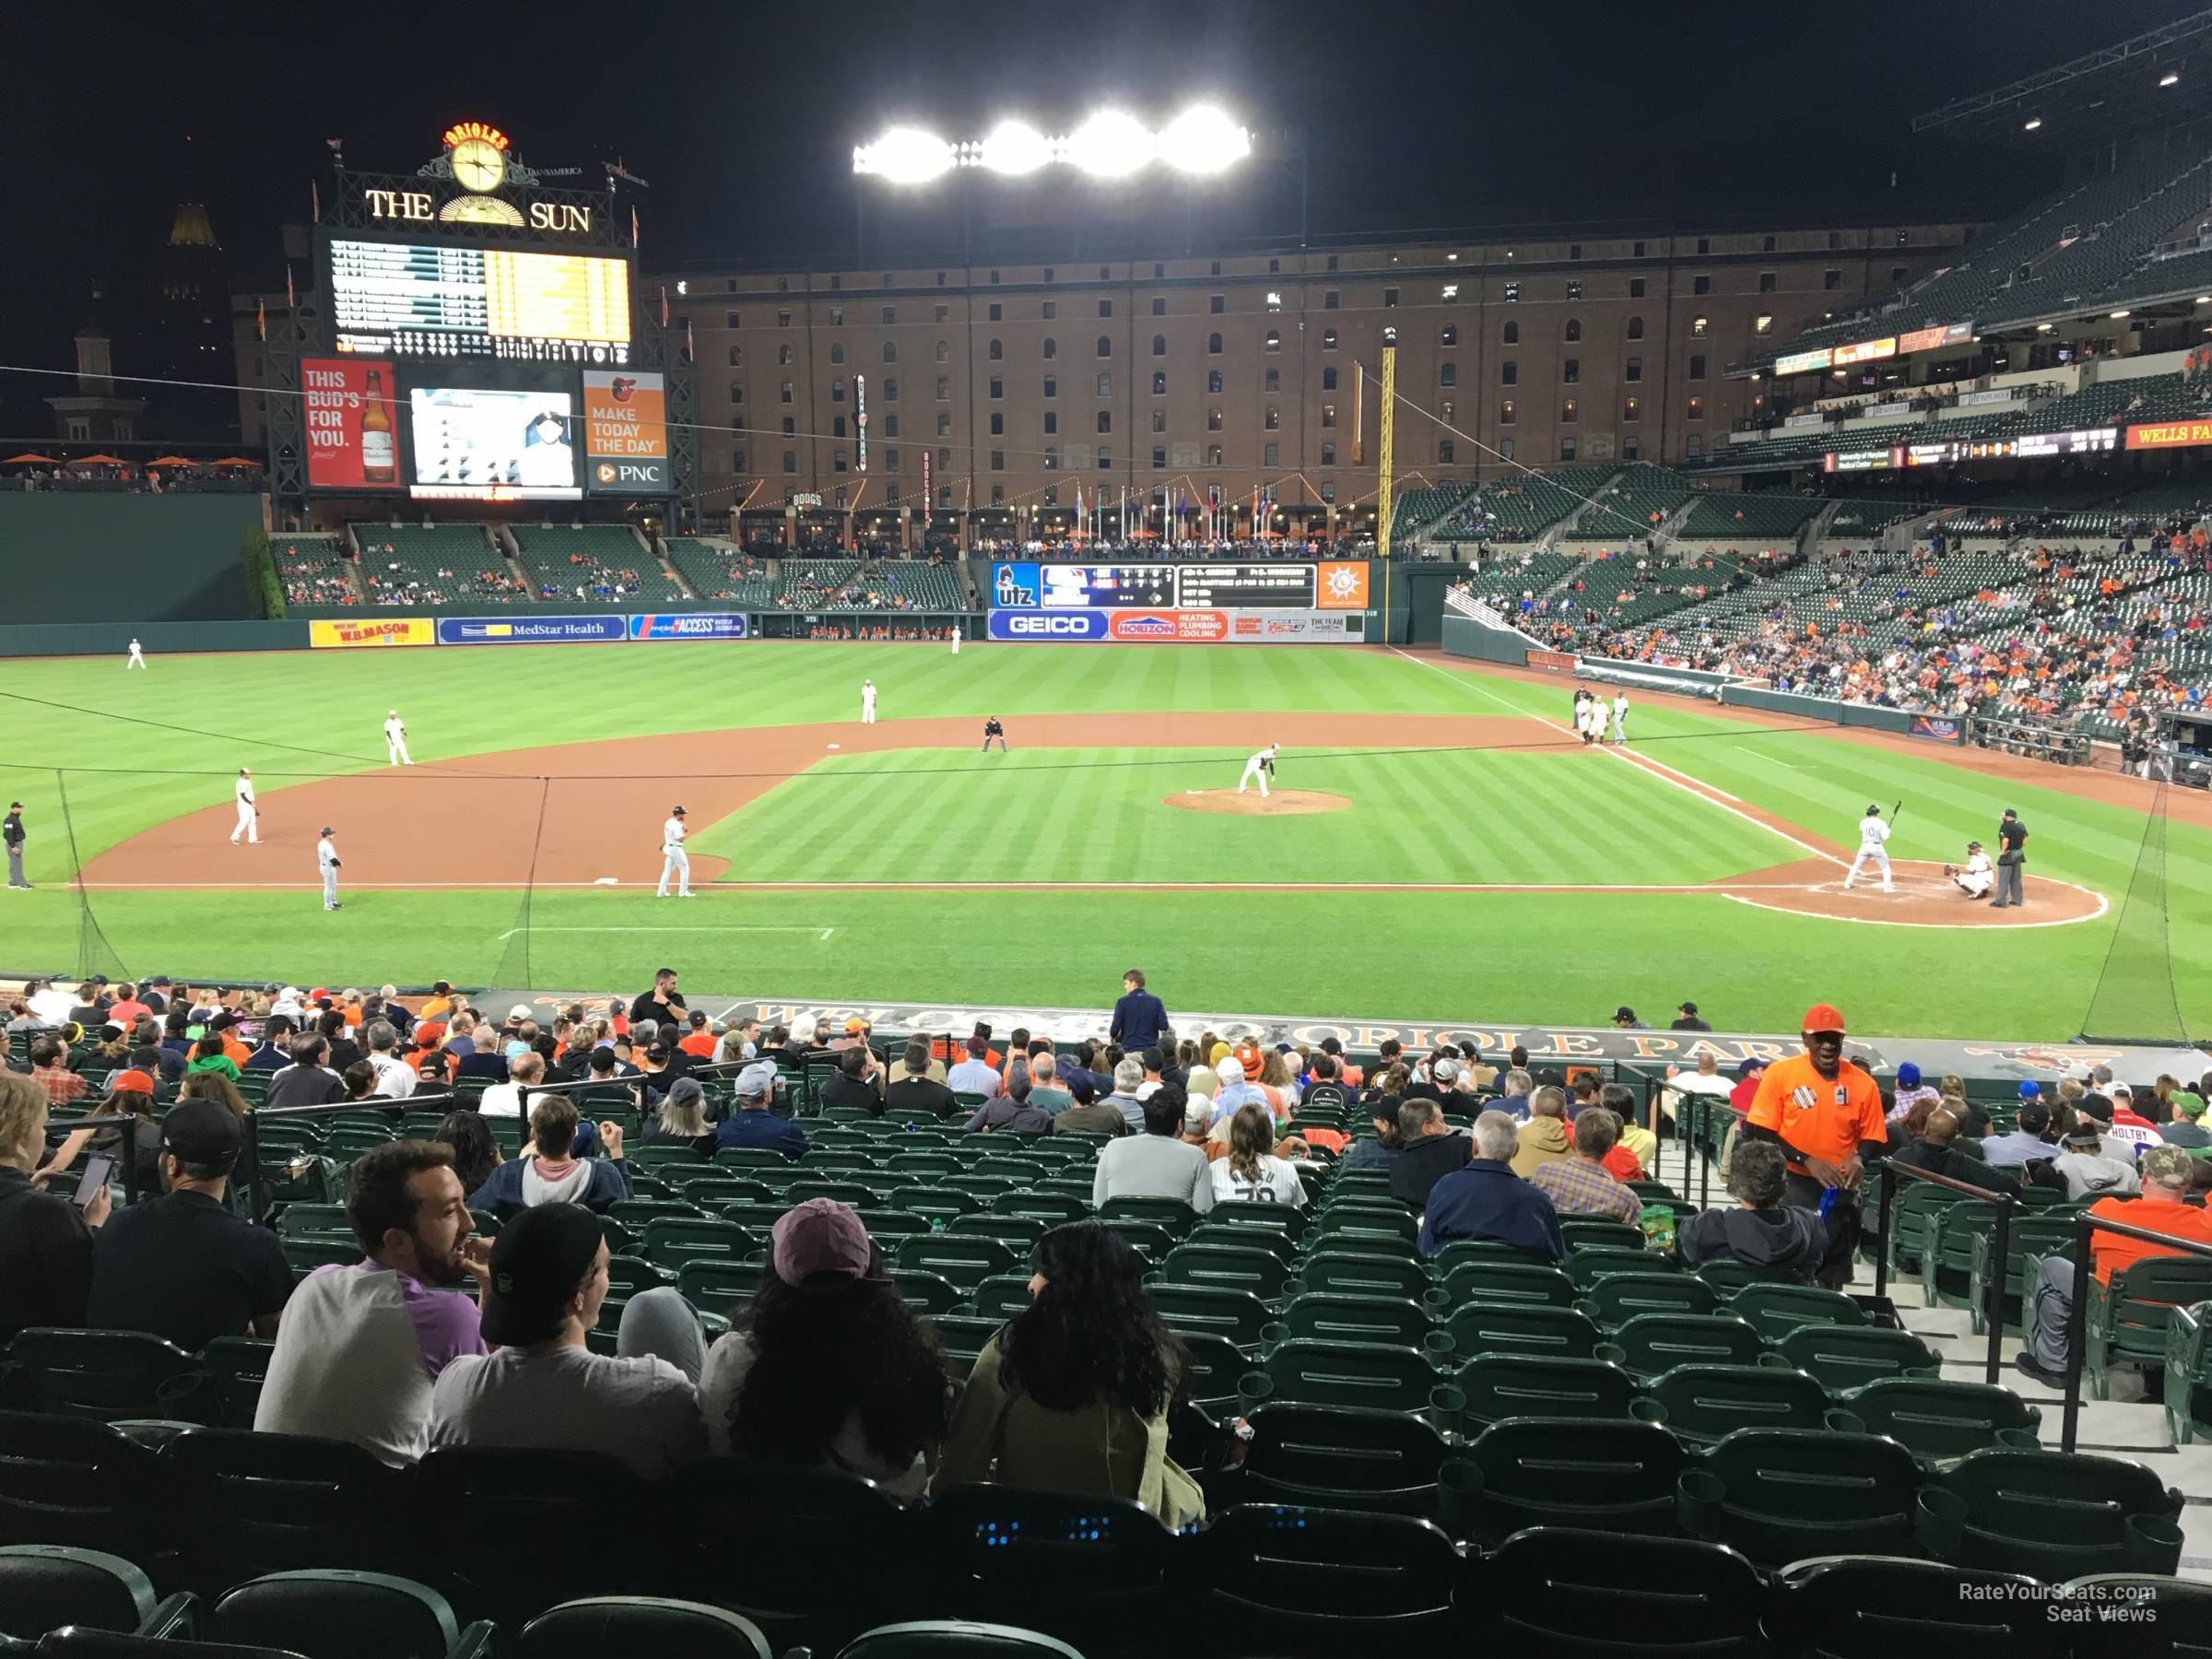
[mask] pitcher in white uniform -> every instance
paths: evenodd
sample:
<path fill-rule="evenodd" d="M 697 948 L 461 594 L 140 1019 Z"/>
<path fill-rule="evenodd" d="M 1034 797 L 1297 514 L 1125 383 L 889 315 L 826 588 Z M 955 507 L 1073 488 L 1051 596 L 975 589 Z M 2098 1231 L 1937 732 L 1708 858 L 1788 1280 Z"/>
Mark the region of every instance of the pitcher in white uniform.
<path fill-rule="evenodd" d="M 242 833 L 250 844 L 258 842 L 258 809 L 255 804 L 255 794 L 249 769 L 241 769 L 235 791 L 238 815 L 237 823 L 229 839 L 235 845 Z"/>
<path fill-rule="evenodd" d="M 1861 868 L 1870 863 L 1878 867 L 1882 880 L 1882 892 L 1893 892 L 1890 863 L 1885 844 L 1891 833 L 1890 826 L 1882 818 L 1878 806 L 1870 805 L 1859 827 L 1860 845 L 1842 885 L 1849 891 Z"/>
<path fill-rule="evenodd" d="M 688 886 L 688 859 L 684 848 L 686 810 L 677 805 L 664 824 L 663 847 L 665 861 L 656 896 L 665 898 L 671 875 L 677 877 L 679 897 L 693 896 Z"/>
<path fill-rule="evenodd" d="M 387 745 L 389 764 L 413 765 L 406 745 L 406 728 L 394 709 L 389 713 L 383 728 Z"/>
<path fill-rule="evenodd" d="M 1944 865 L 1945 875 L 1970 899 L 1987 899 L 1994 882 L 1994 866 L 1978 840 L 1968 842 L 1967 862 L 1962 866 Z"/>
<path fill-rule="evenodd" d="M 1625 744 L 1625 725 L 1629 704 L 1625 690 L 1618 689 L 1612 700 L 1612 742 L 1617 745 Z"/>
<path fill-rule="evenodd" d="M 329 912 L 344 908 L 337 899 L 337 872 L 342 865 L 332 839 L 335 832 L 332 827 L 322 828 L 316 849 L 319 868 L 324 888 L 324 908 Z"/>
<path fill-rule="evenodd" d="M 863 710 L 862 714 L 862 724 L 874 724 L 876 720 L 876 708 L 877 695 L 872 680 L 865 680 L 864 684 L 862 694 Z"/>
<path fill-rule="evenodd" d="M 1279 749 L 1279 744 L 1271 744 L 1265 748 L 1250 757 L 1246 764 L 1237 793 L 1241 794 L 1245 794 L 1249 784 L 1256 779 L 1263 799 L 1268 796 L 1268 778 L 1274 769 L 1274 763 Z"/>

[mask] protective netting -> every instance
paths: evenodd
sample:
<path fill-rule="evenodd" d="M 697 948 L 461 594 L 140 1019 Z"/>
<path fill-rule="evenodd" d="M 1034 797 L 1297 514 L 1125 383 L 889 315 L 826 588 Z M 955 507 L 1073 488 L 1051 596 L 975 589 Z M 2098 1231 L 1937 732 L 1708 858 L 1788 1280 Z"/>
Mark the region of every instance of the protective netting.
<path fill-rule="evenodd" d="M 2188 1039 L 2174 977 L 2169 926 L 2167 785 L 2158 788 L 2125 892 L 2121 897 L 2108 952 L 2081 1023 L 2083 1039 L 2102 1043 L 2157 1044 L 2185 1042 Z"/>

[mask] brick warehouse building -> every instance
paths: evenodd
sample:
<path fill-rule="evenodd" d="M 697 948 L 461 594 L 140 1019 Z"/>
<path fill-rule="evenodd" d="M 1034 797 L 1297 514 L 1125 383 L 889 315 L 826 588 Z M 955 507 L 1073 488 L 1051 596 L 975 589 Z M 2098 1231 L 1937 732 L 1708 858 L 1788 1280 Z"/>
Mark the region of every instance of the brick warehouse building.
<path fill-rule="evenodd" d="M 1239 507 L 1241 534 L 1254 489 L 1273 486 L 1280 529 L 1366 524 L 1377 485 L 1378 362 L 1386 330 L 1395 329 L 1399 408 L 1394 465 L 1399 480 L 1489 477 L 1520 465 L 1677 460 L 1717 446 L 1764 394 L 1761 383 L 1724 378 L 1724 366 L 1904 276 L 1937 269 L 1969 229 L 1958 222 L 1817 229 L 1552 238 L 1512 235 L 1155 260 L 854 269 L 683 268 L 647 273 L 641 299 L 653 304 L 664 288 L 679 331 L 688 321 L 696 356 L 703 514 L 710 525 L 740 508 L 767 534 L 794 498 L 820 497 L 820 527 L 835 529 L 852 509 L 863 533 L 895 535 L 919 519 L 926 451 L 935 509 L 1002 533 L 1064 524 L 1077 498 L 1137 501 L 1167 485 L 1196 503 L 1209 486 Z M 1356 362 L 1368 369 L 1363 459 L 1354 461 Z M 1428 410 L 1466 435 L 1456 439 L 1414 411 Z M 865 376 L 866 468 L 861 467 Z"/>

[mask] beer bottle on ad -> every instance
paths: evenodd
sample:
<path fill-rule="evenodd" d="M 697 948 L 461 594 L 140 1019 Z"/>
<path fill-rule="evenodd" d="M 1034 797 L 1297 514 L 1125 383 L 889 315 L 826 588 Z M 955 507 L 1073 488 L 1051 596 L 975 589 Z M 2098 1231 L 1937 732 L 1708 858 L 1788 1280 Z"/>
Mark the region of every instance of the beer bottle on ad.
<path fill-rule="evenodd" d="M 381 370 L 367 371 L 365 397 L 359 432 L 359 450 L 364 485 L 391 485 L 396 481 L 395 438 L 384 397 Z"/>

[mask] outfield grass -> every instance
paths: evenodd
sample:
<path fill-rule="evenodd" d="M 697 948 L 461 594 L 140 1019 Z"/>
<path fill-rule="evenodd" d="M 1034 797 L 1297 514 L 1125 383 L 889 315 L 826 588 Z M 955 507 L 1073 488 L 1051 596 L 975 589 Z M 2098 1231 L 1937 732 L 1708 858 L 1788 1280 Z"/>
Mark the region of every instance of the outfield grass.
<path fill-rule="evenodd" d="M 830 759 L 697 835 L 695 848 L 735 860 L 730 878 L 681 912 L 634 889 L 537 893 L 528 965 L 538 988 L 621 987 L 669 957 L 703 990 L 824 999 L 1102 1005 L 1131 961 L 1146 961 L 1174 1006 L 1486 1022 L 1601 1023 L 1621 1001 L 1654 1017 L 1688 995 L 1720 1026 L 1787 1029 L 1809 999 L 1837 997 L 1865 1031 L 2058 1040 L 2078 1030 L 2113 924 L 2003 932 L 1875 927 L 1758 911 L 1708 895 L 1206 893 L 753 891 L 744 879 L 1698 882 L 1797 857 L 1787 844 L 1643 771 L 1583 755 L 1501 751 L 1286 761 L 1285 783 L 1349 795 L 1351 811 L 1307 818 L 1238 818 L 1182 813 L 1159 803 L 1177 789 L 1234 787 L 1237 755 L 1017 750 L 1008 756 L 892 754 Z M 397 704 L 420 762 L 571 741 L 636 736 L 655 769 L 681 760 L 681 733 L 857 718 L 860 681 L 876 680 L 881 718 L 1004 715 L 1017 735 L 1023 714 L 1262 710 L 1561 716 L 1566 688 L 1465 673 L 1385 652 L 1225 647 L 915 647 L 759 642 L 159 657 L 145 675 L 107 660 L 0 664 L 0 700 L 12 733 L 0 788 L 28 802 L 35 894 L 0 894 L 0 969 L 62 970 L 80 959 L 73 863 L 182 813 L 227 801 L 236 767 L 252 765 L 263 787 L 382 766 L 380 722 Z M 1645 754 L 1837 841 L 1869 802 L 1904 801 L 1895 855 L 1947 859 L 2014 806 L 2035 831 L 2031 872 L 2121 894 L 2145 829 L 2142 815 L 2034 786 L 2000 785 L 1928 755 L 1896 755 L 1821 734 L 1747 727 L 1712 713 L 1636 707 L 1630 736 Z M 197 976 L 482 981 L 512 959 L 514 892 L 355 892 L 335 918 L 301 892 L 98 893 L 93 912 L 122 967 Z M 2203 1024 L 2212 1009 L 2212 834 L 2171 827 L 2171 942 L 2184 1013 Z M 183 880 L 221 878 L 221 843 Z"/>

